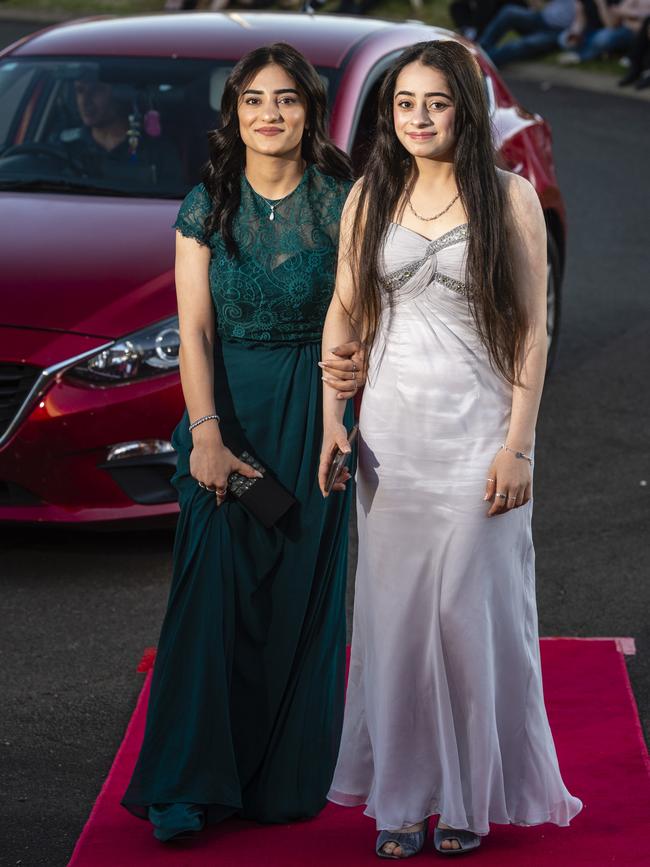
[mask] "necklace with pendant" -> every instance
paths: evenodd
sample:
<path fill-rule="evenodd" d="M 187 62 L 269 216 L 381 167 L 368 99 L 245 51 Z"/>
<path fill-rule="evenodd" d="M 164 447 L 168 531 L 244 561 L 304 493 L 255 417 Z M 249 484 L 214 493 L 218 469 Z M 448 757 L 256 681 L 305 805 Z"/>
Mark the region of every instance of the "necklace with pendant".
<path fill-rule="evenodd" d="M 283 202 L 286 196 L 282 198 L 274 200 L 268 200 L 260 194 L 256 192 L 256 194 L 267 206 L 270 210 L 269 217 L 269 221 L 274 221 L 275 217 L 275 208 Z"/>
<path fill-rule="evenodd" d="M 457 192 L 456 196 L 452 200 L 443 210 L 431 217 L 425 217 L 420 215 L 413 207 L 410 194 L 407 188 L 405 188 L 408 206 L 415 217 L 424 222 L 430 222 L 435 220 L 447 213 L 450 209 L 453 206 L 460 196 L 460 192 Z"/>
<path fill-rule="evenodd" d="M 245 176 L 249 187 L 255 196 L 263 202 L 264 202 L 269 209 L 269 221 L 275 221 L 275 209 L 282 204 L 295 193 L 297 189 L 301 186 L 301 182 L 290 192 L 284 196 L 278 199 L 268 200 L 254 189 L 248 180 L 249 179 Z"/>

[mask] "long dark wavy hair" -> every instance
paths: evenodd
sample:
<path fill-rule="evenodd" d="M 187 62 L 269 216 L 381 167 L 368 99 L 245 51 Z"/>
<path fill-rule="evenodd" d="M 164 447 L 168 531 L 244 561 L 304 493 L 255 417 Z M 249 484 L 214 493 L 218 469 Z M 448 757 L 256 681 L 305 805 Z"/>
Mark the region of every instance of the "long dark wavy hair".
<path fill-rule="evenodd" d="M 352 238 L 362 238 L 361 244 L 351 244 L 355 291 L 354 319 L 360 326 L 367 344 L 371 347 L 376 336 L 383 302 L 390 301 L 379 270 L 380 251 L 391 219 L 399 206 L 403 206 L 405 187 L 411 188 L 418 175 L 415 161 L 397 138 L 394 127 L 393 104 L 397 78 L 403 68 L 416 61 L 439 70 L 446 77 L 455 107 L 455 144 L 453 162 L 457 187 L 468 218 L 468 279 L 472 288 L 468 302 L 480 337 L 487 349 L 493 368 L 513 385 L 519 382 L 527 317 L 515 289 L 508 235 L 508 212 L 504 189 L 497 175 L 488 104 L 482 74 L 477 62 L 466 48 L 454 41 L 430 41 L 416 44 L 404 51 L 386 75 L 379 92 L 376 137 L 360 187 Z"/>
<path fill-rule="evenodd" d="M 302 156 L 308 165 L 314 164 L 324 174 L 343 180 L 350 180 L 353 176 L 351 163 L 346 154 L 332 143 L 327 132 L 327 97 L 325 87 L 317 72 L 301 53 L 287 43 L 278 43 L 252 50 L 239 60 L 226 80 L 221 103 L 221 127 L 209 133 L 209 159 L 202 171 L 202 179 L 215 207 L 204 224 L 209 237 L 215 230 L 223 237 L 228 254 L 232 257 L 238 256 L 238 248 L 233 233 L 233 222 L 240 203 L 240 179 L 245 167 L 245 146 L 240 136 L 237 110 L 240 98 L 258 71 L 272 63 L 283 68 L 294 80 L 306 107 L 306 124 L 302 142 Z"/>

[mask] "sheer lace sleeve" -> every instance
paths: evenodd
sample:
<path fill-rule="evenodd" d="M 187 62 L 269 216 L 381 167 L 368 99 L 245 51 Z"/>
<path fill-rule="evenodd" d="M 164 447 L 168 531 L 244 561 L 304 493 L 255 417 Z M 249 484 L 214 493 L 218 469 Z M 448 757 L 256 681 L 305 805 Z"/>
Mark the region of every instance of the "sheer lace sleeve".
<path fill-rule="evenodd" d="M 180 207 L 176 220 L 173 225 L 184 237 L 192 238 L 202 245 L 207 246 L 209 240 L 206 235 L 204 226 L 205 220 L 212 210 L 212 203 L 205 186 L 201 183 L 196 186 L 187 194 Z"/>

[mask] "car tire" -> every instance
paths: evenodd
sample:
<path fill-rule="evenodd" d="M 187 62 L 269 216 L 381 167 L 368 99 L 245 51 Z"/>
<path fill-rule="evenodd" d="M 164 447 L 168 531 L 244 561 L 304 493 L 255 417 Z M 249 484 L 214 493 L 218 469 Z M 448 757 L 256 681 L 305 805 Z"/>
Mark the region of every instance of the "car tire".
<path fill-rule="evenodd" d="M 547 330 L 548 340 L 547 363 L 547 373 L 551 370 L 556 359 L 558 349 L 561 313 L 562 268 L 558 245 L 552 234 L 547 233 Z"/>

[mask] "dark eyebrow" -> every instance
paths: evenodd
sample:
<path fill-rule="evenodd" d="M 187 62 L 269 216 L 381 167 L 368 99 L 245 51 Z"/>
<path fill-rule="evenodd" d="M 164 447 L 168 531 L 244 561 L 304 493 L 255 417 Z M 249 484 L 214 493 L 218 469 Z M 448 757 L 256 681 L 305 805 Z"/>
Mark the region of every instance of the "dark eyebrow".
<path fill-rule="evenodd" d="M 297 90 L 293 88 L 283 88 L 272 91 L 275 94 L 280 94 L 291 93 L 297 95 L 299 95 Z M 248 94 L 263 95 L 264 91 L 251 89 L 245 90 L 243 95 Z"/>
<path fill-rule="evenodd" d="M 429 92 L 424 94 L 425 98 L 428 98 L 434 96 L 440 96 L 450 100 L 451 102 L 452 97 L 445 93 L 441 92 Z M 415 94 L 413 92 L 405 91 L 400 91 L 394 95 L 396 97 L 400 95 L 406 95 L 411 97 L 415 97 Z"/>

